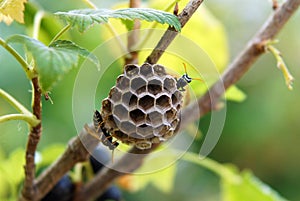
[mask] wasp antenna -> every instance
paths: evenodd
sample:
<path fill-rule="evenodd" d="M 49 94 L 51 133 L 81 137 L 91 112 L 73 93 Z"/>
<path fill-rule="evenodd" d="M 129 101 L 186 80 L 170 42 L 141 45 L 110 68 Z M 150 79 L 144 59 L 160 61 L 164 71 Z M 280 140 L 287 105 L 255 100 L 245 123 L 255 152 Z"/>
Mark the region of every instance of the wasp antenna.
<path fill-rule="evenodd" d="M 185 74 L 187 74 L 187 68 L 185 63 L 183 63 L 184 69 L 185 70 Z"/>
<path fill-rule="evenodd" d="M 197 80 L 203 82 L 203 79 L 199 78 L 190 78 L 193 80 Z"/>

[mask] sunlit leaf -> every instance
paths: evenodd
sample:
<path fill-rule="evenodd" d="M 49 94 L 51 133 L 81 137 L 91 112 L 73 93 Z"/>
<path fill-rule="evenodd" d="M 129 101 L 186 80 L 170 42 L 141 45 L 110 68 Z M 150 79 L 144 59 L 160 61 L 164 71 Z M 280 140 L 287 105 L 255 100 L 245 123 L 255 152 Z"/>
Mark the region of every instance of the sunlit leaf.
<path fill-rule="evenodd" d="M 286 199 L 282 197 L 275 191 L 261 181 L 250 172 L 249 171 L 245 171 L 241 173 L 240 174 L 240 180 L 237 182 L 231 182 L 227 180 L 222 179 L 222 192 L 223 196 L 222 196 L 224 201 L 251 201 L 255 200 L 264 201 L 287 201 Z"/>
<path fill-rule="evenodd" d="M 65 20 L 73 26 L 77 27 L 80 32 L 84 32 L 87 29 L 92 25 L 96 23 L 107 23 L 109 18 L 116 18 L 124 20 L 130 20 L 139 19 L 149 21 L 156 21 L 162 24 L 166 23 L 173 27 L 180 32 L 181 27 L 180 23 L 175 15 L 165 12 L 158 10 L 146 8 L 129 8 L 125 9 L 112 10 L 104 9 L 88 9 L 74 10 L 67 12 L 60 12 L 54 13 L 61 18 Z"/>
<path fill-rule="evenodd" d="M 15 20 L 18 22 L 23 23 L 24 21 L 23 16 L 24 18 L 23 10 L 24 12 L 24 3 L 28 2 L 26 1 L 28 0 L 1 0 L 0 3 L 0 22 L 3 21 L 8 25 L 11 24 L 12 21 Z"/>
<path fill-rule="evenodd" d="M 32 55 L 36 63 L 36 66 L 42 91 L 45 92 L 49 91 L 55 83 L 61 79 L 63 75 L 70 71 L 74 67 L 78 65 L 79 56 L 85 57 L 95 64 L 99 67 L 99 61 L 94 55 L 89 53 L 86 49 L 81 48 L 74 43 L 70 41 L 60 40 L 53 42 L 49 47 L 37 40 L 23 35 L 15 35 L 6 40 L 11 43 L 19 43 L 24 44 L 27 50 L 32 53 Z"/>
<path fill-rule="evenodd" d="M 185 62 L 187 66 L 187 70 L 190 77 L 203 79 L 204 83 L 196 81 L 192 81 L 189 86 L 191 86 L 191 92 L 198 96 L 204 93 L 207 89 L 210 86 L 218 79 L 217 74 L 222 72 L 228 63 L 229 55 L 226 32 L 222 22 L 213 15 L 205 5 L 201 5 L 193 15 L 186 25 L 182 29 L 180 34 L 173 42 L 159 61 L 159 63 L 163 64 L 174 71 L 179 73 L 178 77 L 184 73 L 182 62 Z M 160 3 L 160 0 L 150 0 L 150 6 L 159 9 L 163 9 L 164 5 Z M 180 13 L 189 1 L 187 0 L 179 1 Z M 167 52 L 171 49 L 176 51 L 177 54 Z"/>
<path fill-rule="evenodd" d="M 60 30 L 64 27 L 63 23 L 59 20 L 58 21 L 55 15 L 44 10 L 42 10 L 43 14 L 43 17 L 40 25 L 38 37 L 39 38 L 37 39 L 46 44 L 49 44 L 50 42 Z M 28 35 L 33 35 L 33 28 L 34 18 L 38 12 L 39 11 L 41 12 L 40 8 L 35 4 L 38 2 L 32 2 L 32 1 L 25 4 L 24 19 L 24 25 L 26 28 Z M 69 32 L 67 32 L 59 39 L 65 39 L 69 34 Z"/>
<path fill-rule="evenodd" d="M 0 180 L 1 180 L 0 184 L 1 189 L 0 192 L 0 199 L 2 195 L 4 197 L 6 198 L 2 200 L 7 200 L 7 198 L 12 198 L 10 199 L 16 198 L 19 192 L 18 188 L 20 184 L 24 178 L 24 169 L 23 169 L 25 162 L 25 156 L 24 158 L 25 151 L 22 149 L 15 149 L 9 156 L 6 160 L 1 161 L 0 165 L 0 169 L 1 175 L 5 175 L 6 176 L 2 178 L 0 175 Z M 4 194 L 1 193 L 5 190 Z M 5 185 L 3 188 L 1 185 Z"/>
<path fill-rule="evenodd" d="M 187 152 L 183 157 L 183 159 L 196 164 L 213 172 L 218 175 L 221 179 L 222 195 L 222 200 L 227 201 L 284 201 L 288 201 L 283 198 L 275 191 L 261 181 L 250 172 L 246 171 L 241 172 L 233 165 L 227 165 L 221 164 L 211 159 L 207 158 L 201 159 L 196 153 Z"/>
<path fill-rule="evenodd" d="M 49 146 L 48 146 L 41 151 L 41 162 L 38 164 L 44 166 L 46 165 L 49 165 L 59 157 L 59 155 L 63 153 L 63 152 L 66 148 L 66 146 L 62 144 L 53 144 Z"/>
<path fill-rule="evenodd" d="M 237 87 L 235 85 L 231 86 L 231 87 L 227 89 L 225 94 L 226 100 L 234 101 L 239 102 L 241 102 L 245 100 L 246 98 L 246 94 Z"/>
<path fill-rule="evenodd" d="M 191 93 L 198 96 L 204 93 L 219 77 L 219 72 L 221 73 L 226 66 L 229 59 L 229 53 L 227 43 L 227 38 L 224 26 L 217 18 L 213 16 L 205 6 L 203 4 L 194 14 L 166 51 L 158 62 L 166 67 L 169 73 L 170 73 L 178 78 L 184 74 L 183 62 L 185 62 L 187 66 L 187 70 L 190 77 L 197 78 L 203 78 L 205 82 L 193 81 L 189 84 Z M 141 29 L 139 37 L 139 41 L 143 45 L 136 45 L 140 64 L 144 62 L 160 39 L 167 27 L 167 26 L 153 22 L 152 23 L 141 21 Z M 110 20 L 111 24 L 118 34 L 128 33 L 128 31 L 124 25 L 120 20 Z M 164 10 L 167 6 L 159 0 L 150 0 L 147 6 L 155 9 Z M 109 39 L 113 36 L 110 31 L 105 28 L 100 32 L 105 39 Z M 187 0 L 179 1 L 179 8 L 183 9 L 188 2 Z M 112 54 L 116 54 L 116 57 L 119 57 L 119 47 L 111 50 Z M 128 42 L 125 37 L 122 35 L 120 37 L 125 47 L 126 47 Z M 128 6 L 127 4 L 120 4 L 113 8 L 118 9 Z M 172 12 L 172 10 L 168 10 L 168 12 Z M 150 30 L 147 28 L 155 28 Z M 146 41 L 143 43 L 140 41 Z"/>
<path fill-rule="evenodd" d="M 132 182 L 131 187 L 132 185 L 132 190 L 140 190 L 144 188 L 150 184 L 154 185 L 157 189 L 161 191 L 166 193 L 170 193 L 172 191 L 174 183 L 176 172 L 176 165 L 171 161 L 174 161 L 176 156 L 178 155 L 174 154 L 170 151 L 165 151 L 161 154 L 155 154 L 151 156 L 147 157 L 146 161 L 143 164 L 136 172 L 137 174 L 132 176 L 131 180 Z M 163 165 L 161 164 L 173 164 L 171 165 L 165 166 L 164 168 L 160 169 Z M 170 163 L 166 163 L 166 161 L 170 161 Z"/>

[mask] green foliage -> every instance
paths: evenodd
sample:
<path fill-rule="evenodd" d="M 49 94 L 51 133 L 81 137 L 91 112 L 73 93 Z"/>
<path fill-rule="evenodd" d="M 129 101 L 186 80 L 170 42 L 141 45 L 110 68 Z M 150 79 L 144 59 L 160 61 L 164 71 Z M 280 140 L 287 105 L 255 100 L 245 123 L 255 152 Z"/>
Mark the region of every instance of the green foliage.
<path fill-rule="evenodd" d="M 256 177 L 249 171 L 244 171 L 240 173 L 238 173 L 236 173 L 236 177 L 237 175 L 238 174 L 238 178 L 234 181 L 223 179 L 221 184 L 222 186 L 223 193 L 222 198 L 223 196 L 224 201 L 241 201 L 239 200 L 248 201 L 258 200 L 261 201 L 287 201 L 286 199 L 282 197 L 275 191 L 261 181 Z"/>
<path fill-rule="evenodd" d="M 166 168 L 165 164 L 172 164 L 177 159 L 177 155 L 173 154 L 171 150 L 164 150 L 161 154 L 157 153 L 153 154 L 146 158 L 146 159 L 142 166 L 136 171 L 136 175 L 133 175 L 132 184 L 132 190 L 136 191 L 140 191 L 147 187 L 147 186 L 151 184 L 161 191 L 165 193 L 171 193 L 173 189 L 176 173 L 176 165 L 168 165 Z M 157 170 L 156 172 L 152 172 L 153 170 Z"/>
<path fill-rule="evenodd" d="M 126 20 L 131 20 L 138 19 L 145 20 L 150 22 L 152 21 L 156 21 L 162 24 L 166 23 L 174 27 L 178 31 L 180 31 L 181 27 L 180 23 L 175 15 L 165 12 L 158 10 L 151 9 L 147 8 L 130 8 L 126 9 L 113 10 L 103 9 L 90 9 L 74 10 L 67 12 L 57 12 L 56 14 L 62 19 L 66 20 L 72 26 L 77 27 L 80 32 L 86 31 L 89 27 L 95 23 L 107 23 L 109 18 L 116 18 Z"/>
<path fill-rule="evenodd" d="M 189 152 L 184 155 L 182 159 L 199 165 L 212 171 L 221 177 L 222 194 L 222 198 L 226 201 L 251 201 L 255 200 L 264 201 L 288 201 L 283 198 L 275 191 L 261 181 L 253 175 L 250 171 L 246 171 L 240 172 L 232 165 L 223 165 L 216 162 L 208 158 L 200 159 L 199 155 L 193 153 Z"/>
<path fill-rule="evenodd" d="M 226 100 L 234 101 L 239 102 L 241 102 L 245 100 L 247 96 L 246 95 L 246 94 L 237 87 L 235 85 L 230 87 L 226 90 L 225 95 Z"/>
<path fill-rule="evenodd" d="M 48 166 L 59 157 L 60 154 L 62 154 L 66 147 L 65 145 L 61 144 L 51 144 L 41 151 L 41 159 L 38 163 L 39 166 Z"/>
<path fill-rule="evenodd" d="M 185 37 L 203 49 L 206 54 L 191 50 L 187 44 L 174 42 L 172 46 L 201 61 L 197 63 L 200 67 L 193 69 L 192 65 L 188 63 L 188 72 L 191 77 L 199 77 L 199 73 L 204 76 L 209 75 L 211 66 L 207 59 L 208 54 L 214 62 L 218 71 L 222 72 L 227 64 L 229 56 L 229 51 L 227 45 L 227 36 L 223 24 L 210 13 L 211 12 L 202 5 L 185 27 L 181 35 Z M 6 42 L 24 44 L 27 50 L 31 53 L 34 60 L 32 70 L 37 72 L 43 92 L 49 91 L 58 80 L 78 64 L 79 56 L 86 58 L 99 67 L 99 60 L 87 50 L 80 47 L 73 42 L 64 40 L 58 40 L 47 46 L 38 40 L 22 35 L 16 35 L 9 38 Z M 109 18 L 117 18 L 112 24 L 118 33 L 132 29 L 134 19 L 142 19 L 142 28 L 150 27 L 148 22 L 153 22 L 156 28 L 161 28 L 163 24 L 167 24 L 180 31 L 180 24 L 176 16 L 166 12 L 147 8 L 126 9 L 112 10 L 103 9 L 95 10 L 87 9 L 56 13 L 60 18 L 65 20 L 72 26 L 83 32 L 96 23 L 107 23 Z M 182 158 L 210 170 L 221 177 L 222 197 L 224 201 L 254 200 L 265 201 L 286 201 L 281 196 L 248 171 L 239 172 L 235 168 L 220 164 L 208 158 L 200 160 L 196 154 L 188 153 Z M 19 187 L 24 177 L 23 169 L 24 159 L 24 149 L 17 149 L 6 159 L 0 151 L 0 200 L 15 200 L 19 191 Z M 135 176 L 134 183 L 136 189 L 141 190 L 151 184 L 155 186 L 164 193 L 171 193 L 173 189 L 177 168 L 175 164 L 155 173 Z M 38 158 L 37 167 L 41 169 L 52 163 L 64 150 L 65 146 L 51 145 L 42 151 Z M 18 21 L 22 22 L 22 6 L 25 1 L 7 0 L 0 3 L 2 14 L 9 15 Z M 40 27 L 39 39 L 46 42 L 51 40 L 58 29 L 62 28 L 58 22 L 50 15 L 48 20 L 44 18 L 43 21 L 49 21 Z M 156 166 L 175 160 L 175 155 L 170 151 L 167 156 L 152 157 L 151 155 L 137 173 L 145 173 Z M 165 66 L 170 67 L 181 75 L 183 72 L 181 55 L 173 55 L 166 53 L 159 62 Z M 270 46 L 269 50 L 275 55 L 279 67 L 283 72 L 287 83 L 290 88 L 292 78 L 283 61 L 280 52 Z M 226 99 L 237 101 L 243 101 L 246 97 L 242 91 L 233 85 L 226 93 Z M 9 7 L 10 13 L 3 12 L 2 8 L 3 2 L 18 2 L 17 12 L 13 13 Z M 207 91 L 204 85 L 196 81 L 190 84 L 198 96 Z M 160 10 L 163 5 L 160 0 L 150 1 L 149 6 Z M 31 22 L 39 9 L 33 7 L 28 14 L 28 18 Z M 206 81 L 209 87 L 216 81 L 216 77 L 208 77 Z M 145 51 L 138 54 L 142 63 L 149 52 Z M 182 9 L 188 0 L 182 0 L 178 6 Z M 26 23 L 27 28 L 33 25 Z M 110 38 L 102 32 L 106 39 Z M 120 27 L 120 22 L 126 25 Z M 6 23 L 8 19 L 2 18 Z M 54 23 L 56 28 L 52 28 Z M 2 17 L 0 13 L 0 22 Z M 51 31 L 51 35 L 47 33 Z"/>
<path fill-rule="evenodd" d="M 264 201 L 288 201 L 282 197 L 275 191 L 261 181 L 249 171 L 245 171 L 239 172 L 235 166 L 221 164 L 211 159 L 207 158 L 202 159 L 196 153 L 188 152 L 183 155 L 181 159 L 198 165 L 201 167 L 209 170 L 220 177 L 220 186 L 222 187 L 221 196 L 223 201 L 251 201 L 255 200 Z M 178 156 L 178 152 L 176 150 L 168 148 L 168 150 L 164 150 L 163 154 L 153 154 L 148 157 L 141 168 L 136 173 L 138 174 L 132 176 L 132 190 L 142 190 L 149 184 L 153 184 L 156 188 L 165 193 L 169 193 L 172 192 L 173 186 L 173 181 L 175 180 L 177 165 L 176 163 L 165 168 L 163 164 L 172 164 L 172 161 L 175 161 Z M 159 171 L 151 173 L 154 169 Z M 144 173 L 140 175 L 139 173 Z"/>
<path fill-rule="evenodd" d="M 33 35 L 34 18 L 35 18 L 38 13 L 38 12 L 42 12 L 43 16 L 39 29 L 38 40 L 46 44 L 49 44 L 50 42 L 55 36 L 63 27 L 63 23 L 59 20 L 58 21 L 55 15 L 44 10 L 41 10 L 39 6 L 36 5 L 36 2 L 27 2 L 25 6 L 24 17 L 24 21 L 27 32 L 27 33 L 31 33 L 28 35 Z M 68 36 L 67 32 L 66 35 Z"/>
<path fill-rule="evenodd" d="M 6 159 L 3 155 L 0 148 L 0 173 L 1 171 L 0 178 L 0 200 L 15 200 L 18 195 L 19 191 L 19 187 L 20 187 L 24 177 L 23 167 L 25 163 L 24 153 L 24 149 L 19 148 L 12 152 Z M 50 165 L 65 149 L 65 145 L 59 144 L 53 144 L 41 151 L 41 153 L 37 152 L 36 155 L 36 161 L 38 172 L 42 169 Z"/>
<path fill-rule="evenodd" d="M 24 44 L 27 50 L 32 53 L 35 62 L 36 70 L 38 73 L 40 83 L 42 91 L 45 92 L 49 91 L 56 82 L 62 78 L 62 76 L 68 72 L 74 67 L 78 65 L 79 56 L 85 57 L 98 66 L 99 66 L 98 60 L 94 55 L 89 53 L 87 50 L 80 47 L 74 43 L 70 41 L 60 40 L 53 42 L 49 47 L 37 40 L 24 35 L 15 35 L 10 37 L 7 41 L 9 43 L 19 43 Z"/>
<path fill-rule="evenodd" d="M 24 150 L 19 148 L 10 154 L 8 158 L 4 159 L 0 159 L 0 173 L 1 171 L 0 178 L 0 200 L 14 200 L 17 196 L 19 191 L 19 187 L 21 183 L 21 182 L 24 178 L 23 165 L 25 164 L 24 151 Z"/>

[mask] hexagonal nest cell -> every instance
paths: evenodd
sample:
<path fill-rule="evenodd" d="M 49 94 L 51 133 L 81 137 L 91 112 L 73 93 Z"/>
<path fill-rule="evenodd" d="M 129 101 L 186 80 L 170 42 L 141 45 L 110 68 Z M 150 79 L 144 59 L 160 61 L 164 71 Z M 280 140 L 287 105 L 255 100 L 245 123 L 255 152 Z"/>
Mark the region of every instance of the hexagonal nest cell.
<path fill-rule="evenodd" d="M 114 137 L 121 142 L 134 145 L 140 149 L 146 149 L 151 148 L 152 144 L 164 141 L 173 136 L 173 134 L 180 122 L 179 115 L 182 102 L 182 93 L 176 88 L 176 79 L 167 74 L 165 68 L 161 65 L 144 63 L 141 67 L 133 64 L 126 65 L 124 69 L 124 73 L 117 78 L 116 85 L 111 89 L 108 97 L 103 100 L 101 112 L 105 127 L 110 133 Z"/>

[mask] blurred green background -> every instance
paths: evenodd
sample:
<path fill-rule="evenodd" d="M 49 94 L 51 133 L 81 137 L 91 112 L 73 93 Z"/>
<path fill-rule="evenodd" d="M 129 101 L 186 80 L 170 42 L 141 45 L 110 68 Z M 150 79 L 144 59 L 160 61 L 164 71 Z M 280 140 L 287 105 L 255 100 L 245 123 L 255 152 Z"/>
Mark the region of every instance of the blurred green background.
<path fill-rule="evenodd" d="M 227 102 L 227 116 L 225 126 L 221 137 L 210 157 L 218 162 L 233 163 L 241 169 L 251 169 L 256 176 L 276 190 L 289 200 L 300 200 L 300 159 L 300 84 L 299 80 L 300 74 L 300 43 L 299 30 L 300 12 L 297 12 L 277 37 L 280 41 L 276 46 L 282 53 L 284 59 L 295 79 L 294 90 L 290 92 L 286 87 L 282 74 L 276 67 L 276 61 L 271 54 L 263 55 L 237 85 L 248 97 L 243 103 Z M 230 59 L 235 57 L 242 49 L 246 43 L 257 31 L 272 11 L 270 1 L 264 1 L 258 0 L 238 2 L 231 0 L 225 1 L 217 0 L 212 0 L 204 3 L 212 13 L 223 25 L 227 35 Z M 72 91 L 77 69 L 74 69 L 64 77 L 63 81 L 59 82 L 50 94 L 55 104 L 43 101 L 43 135 L 39 146 L 39 150 L 54 143 L 66 144 L 70 138 L 76 136 L 76 130 L 73 124 L 72 113 Z M 169 200 L 218 200 L 218 177 L 206 170 L 185 162 L 179 162 L 175 182 L 174 193 L 166 195 L 153 186 L 136 193 L 125 193 L 125 197 L 129 200 L 144 200 L 148 197 L 163 200 L 167 196 Z M 0 47 L 0 87 L 8 92 L 30 109 L 31 87 L 22 70 L 15 61 L 4 49 Z M 26 144 L 28 127 L 24 122 L 12 121 L 0 124 L 0 155 L 6 157 L 16 149 L 20 147 L 24 148 Z M 82 35 L 74 30 L 69 33 L 69 37 L 80 45 L 91 50 L 103 39 L 94 36 L 99 32 L 99 25 Z M 50 1 L 42 0 L 37 3 L 45 10 L 52 12 L 86 7 L 82 2 L 69 0 L 62 1 L 54 0 Z M 0 23 L 0 36 L 5 39 L 11 34 L 20 33 L 28 33 L 24 26 L 14 23 L 10 26 Z M 6 102 L 0 99 L 0 115 L 15 112 Z M 111 7 L 116 1 L 98 1 L 94 3 L 101 7 Z M 200 129 L 205 131 L 209 123 L 209 115 L 201 120 Z M 61 25 L 53 24 L 47 34 L 55 34 Z M 196 140 L 191 149 L 197 152 L 201 140 Z M 107 79 L 107 85 L 112 86 L 115 79 Z M 112 74 L 116 76 L 121 72 L 117 70 Z M 47 42 L 47 36 L 43 39 Z"/>

